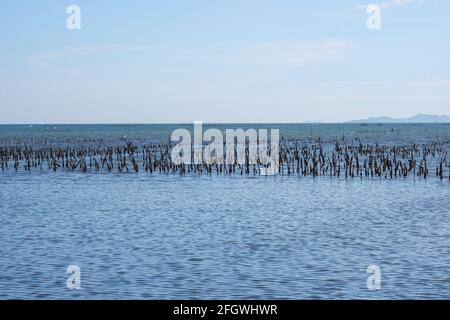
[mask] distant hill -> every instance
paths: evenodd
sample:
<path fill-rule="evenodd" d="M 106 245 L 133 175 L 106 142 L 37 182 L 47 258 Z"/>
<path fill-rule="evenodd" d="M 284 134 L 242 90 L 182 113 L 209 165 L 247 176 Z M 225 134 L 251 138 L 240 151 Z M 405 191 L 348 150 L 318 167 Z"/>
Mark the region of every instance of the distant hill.
<path fill-rule="evenodd" d="M 373 117 L 365 119 L 357 120 L 345 121 L 345 123 L 450 123 L 450 117 L 446 115 L 440 115 L 422 114 L 418 114 L 412 117 L 404 118 L 393 118 L 384 116 L 380 117 Z"/>

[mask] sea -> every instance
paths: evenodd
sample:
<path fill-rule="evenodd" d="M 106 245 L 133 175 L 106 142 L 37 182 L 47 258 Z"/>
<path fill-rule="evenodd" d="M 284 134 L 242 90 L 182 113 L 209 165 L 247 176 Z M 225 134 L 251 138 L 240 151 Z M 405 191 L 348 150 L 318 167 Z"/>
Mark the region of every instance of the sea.
<path fill-rule="evenodd" d="M 394 179 L 288 175 L 181 175 L 172 173 L 65 171 L 14 170 L 10 167 L 0 173 L 0 299 L 450 299 L 450 182 L 448 177 L 412 177 Z M 139 144 L 168 142 L 172 131 L 178 128 L 192 129 L 192 124 L 80 125 L 34 124 L 30 125 L 0 125 L 0 148 L 14 144 L 33 146 L 78 146 L 121 145 L 126 140 Z M 330 144 L 357 139 L 368 145 L 422 145 L 434 140 L 450 147 L 450 124 L 204 124 L 204 128 L 232 128 L 279 129 L 283 138 L 304 141 L 320 140 Z"/>

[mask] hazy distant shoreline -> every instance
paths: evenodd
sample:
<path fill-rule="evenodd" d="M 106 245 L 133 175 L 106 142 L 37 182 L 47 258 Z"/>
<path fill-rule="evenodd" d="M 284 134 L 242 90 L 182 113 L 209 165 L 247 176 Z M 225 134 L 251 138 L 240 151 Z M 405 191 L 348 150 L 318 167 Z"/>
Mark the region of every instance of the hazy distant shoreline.
<path fill-rule="evenodd" d="M 450 123 L 450 117 L 446 115 L 442 115 L 420 114 L 411 117 L 403 118 L 395 118 L 383 116 L 377 117 L 372 117 L 364 119 L 356 120 L 345 121 L 344 123 L 399 123 L 403 124 L 408 123 Z"/>
<path fill-rule="evenodd" d="M 208 125 L 239 124 L 243 125 L 254 124 L 417 124 L 450 123 L 450 116 L 444 115 L 418 114 L 414 116 L 403 118 L 395 118 L 386 116 L 372 117 L 363 119 L 349 120 L 338 122 L 328 122 L 319 120 L 291 122 L 244 122 L 237 121 L 227 122 L 214 122 L 204 121 L 203 124 Z M 68 123 L 51 122 L 47 123 L 0 123 L 3 126 L 21 126 L 60 125 L 189 125 L 193 122 L 134 122 L 125 123 L 115 122 L 81 123 Z"/>

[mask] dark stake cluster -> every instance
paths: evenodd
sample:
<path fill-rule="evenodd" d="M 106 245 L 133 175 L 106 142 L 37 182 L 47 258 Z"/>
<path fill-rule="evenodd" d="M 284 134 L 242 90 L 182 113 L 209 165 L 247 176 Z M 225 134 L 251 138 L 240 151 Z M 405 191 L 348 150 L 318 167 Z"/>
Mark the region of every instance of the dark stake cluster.
<path fill-rule="evenodd" d="M 282 139 L 279 148 L 279 174 L 317 177 L 322 176 L 353 178 L 381 178 L 390 179 L 412 177 L 450 179 L 450 163 L 447 158 L 450 142 L 433 141 L 423 144 L 393 145 L 364 144 L 357 138 L 347 142 L 338 139 L 326 142 L 320 139 L 305 141 L 294 140 L 288 141 Z M 19 171 L 37 171 L 100 172 L 145 172 L 151 174 L 157 173 L 227 175 L 235 174 L 246 175 L 259 175 L 263 165 L 258 157 L 256 164 L 251 164 L 249 160 L 248 144 L 245 153 L 245 162 L 240 164 L 236 160 L 232 163 L 226 163 L 225 151 L 221 158 L 217 157 L 212 161 L 194 164 L 194 153 L 191 153 L 191 164 L 175 163 L 171 157 L 172 144 L 137 144 L 127 141 L 122 144 L 114 146 L 101 146 L 100 142 L 97 147 L 69 146 L 50 146 L 35 144 L 13 144 L 0 146 L 0 165 L 2 171 L 12 170 Z"/>

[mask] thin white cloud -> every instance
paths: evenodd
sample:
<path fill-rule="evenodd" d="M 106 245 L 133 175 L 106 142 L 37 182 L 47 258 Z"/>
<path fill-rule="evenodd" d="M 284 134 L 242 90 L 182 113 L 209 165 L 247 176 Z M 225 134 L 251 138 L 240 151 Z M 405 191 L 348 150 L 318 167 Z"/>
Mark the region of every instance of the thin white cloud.
<path fill-rule="evenodd" d="M 438 78 L 434 79 L 412 80 L 386 81 L 380 80 L 366 81 L 337 81 L 315 82 L 295 82 L 283 83 L 283 85 L 290 86 L 318 86 L 322 85 L 327 86 L 390 86 L 394 87 L 399 86 L 404 86 L 427 87 L 450 87 L 450 80 L 443 78 Z"/>
<path fill-rule="evenodd" d="M 418 3 L 422 3 L 426 1 L 427 0 L 389 0 L 381 2 L 366 4 L 358 4 L 356 7 L 359 9 L 363 9 L 365 10 L 368 6 L 372 4 L 376 4 L 380 6 L 383 9 L 387 9 L 393 7 L 401 7 L 415 2 Z"/>
<path fill-rule="evenodd" d="M 236 48 L 230 57 L 236 61 L 260 66 L 273 67 L 301 67 L 336 61 L 345 60 L 357 46 L 354 42 L 346 40 L 334 39 L 329 39 L 313 42 L 274 42 L 241 46 Z"/>
<path fill-rule="evenodd" d="M 414 2 L 414 0 L 392 0 L 392 3 L 395 5 L 401 6 L 404 5 Z"/>
<path fill-rule="evenodd" d="M 241 65 L 271 68 L 281 68 L 286 67 L 293 68 L 339 61 L 349 58 L 357 46 L 353 41 L 338 39 L 324 39 L 317 41 L 308 42 L 294 41 L 278 41 L 258 43 L 222 44 L 201 45 L 181 47 L 169 46 L 149 46 L 105 45 L 89 45 L 73 48 L 64 48 L 60 50 L 34 55 L 28 58 L 28 63 L 44 63 L 48 64 L 69 58 L 76 58 L 77 56 L 92 57 L 114 53 L 129 52 L 138 53 L 143 61 L 147 60 L 151 62 L 154 56 L 158 56 L 158 60 L 183 65 L 189 65 L 190 63 L 234 65 Z"/>
<path fill-rule="evenodd" d="M 76 56 L 80 56 L 101 54 L 105 54 L 114 52 L 118 52 L 127 48 L 119 45 L 109 44 L 89 45 L 91 44 L 77 47 L 67 47 L 60 49 L 44 53 L 32 55 L 26 60 L 30 63 L 34 63 L 51 62 L 59 59 Z"/>
<path fill-rule="evenodd" d="M 171 54 L 172 60 L 185 63 L 194 61 L 206 64 L 232 66 L 253 67 L 269 69 L 286 68 L 300 68 L 308 66 L 341 61 L 348 59 L 358 47 L 353 41 L 338 39 L 324 39 L 322 40 L 309 42 L 295 41 L 277 41 L 257 43 L 225 44 L 204 46 L 181 49 Z"/>

